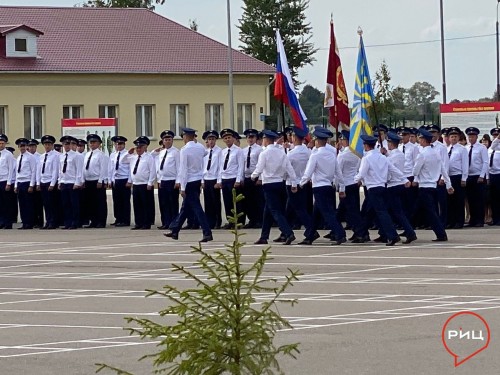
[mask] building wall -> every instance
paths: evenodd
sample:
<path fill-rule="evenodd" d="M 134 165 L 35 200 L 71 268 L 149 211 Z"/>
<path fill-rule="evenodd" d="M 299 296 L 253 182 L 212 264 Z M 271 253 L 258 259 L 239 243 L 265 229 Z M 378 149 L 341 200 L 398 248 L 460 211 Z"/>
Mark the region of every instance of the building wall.
<path fill-rule="evenodd" d="M 61 136 L 61 120 L 63 116 L 63 106 L 68 105 L 83 106 L 82 118 L 98 118 L 98 105 L 118 105 L 119 124 L 117 133 L 126 136 L 130 141 L 136 138 L 136 105 L 155 105 L 152 140 L 156 141 L 161 131 L 170 128 L 170 104 L 187 104 L 189 108 L 189 126 L 198 130 L 200 135 L 205 129 L 205 104 L 219 103 L 223 105 L 223 113 L 222 128 L 230 127 L 228 77 L 224 75 L 197 75 L 113 74 L 38 74 L 0 73 L 0 105 L 6 109 L 6 132 L 12 143 L 15 139 L 24 136 L 24 106 L 43 106 L 43 134 L 52 134 L 57 138 Z M 264 123 L 260 119 L 260 114 L 268 114 L 269 90 L 269 75 L 235 75 L 234 82 L 235 124 L 236 128 L 237 103 L 254 103 L 253 128 L 262 129 Z M 179 139 L 175 145 L 181 145 Z"/>

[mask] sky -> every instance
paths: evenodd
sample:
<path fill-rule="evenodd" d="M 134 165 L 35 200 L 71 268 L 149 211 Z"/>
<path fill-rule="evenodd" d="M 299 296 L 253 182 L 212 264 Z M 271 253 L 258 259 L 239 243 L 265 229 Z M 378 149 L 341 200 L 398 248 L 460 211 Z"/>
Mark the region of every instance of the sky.
<path fill-rule="evenodd" d="M 310 0 L 306 16 L 312 27 L 312 41 L 318 50 L 313 65 L 302 68 L 299 72 L 299 80 L 323 91 L 326 80 L 326 71 L 329 42 L 329 21 L 332 13 L 349 98 L 352 98 L 359 40 L 357 30 L 359 25 L 363 30 L 363 37 L 372 80 L 384 59 L 387 63 L 391 76 L 391 85 L 408 88 L 418 81 L 430 82 L 442 95 L 442 87 L 439 0 Z M 497 0 L 444 0 L 444 28 L 445 40 L 446 79 L 447 103 L 454 99 L 465 100 L 476 100 L 482 97 L 491 97 L 496 89 L 496 42 Z M 167 0 L 165 4 L 156 6 L 156 12 L 187 27 L 190 19 L 199 23 L 199 32 L 225 44 L 228 42 L 226 0 Z M 0 0 L 0 5 L 39 6 L 73 6 L 83 0 Z M 237 25 L 242 14 L 243 0 L 230 0 L 233 48 L 240 46 Z M 443 99 L 441 94 L 436 99 L 442 103 Z"/>

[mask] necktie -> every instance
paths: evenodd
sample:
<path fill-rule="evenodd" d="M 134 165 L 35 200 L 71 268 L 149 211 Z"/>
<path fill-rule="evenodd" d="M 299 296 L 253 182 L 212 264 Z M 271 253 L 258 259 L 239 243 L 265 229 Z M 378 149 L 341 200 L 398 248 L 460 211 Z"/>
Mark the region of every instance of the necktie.
<path fill-rule="evenodd" d="M 17 173 L 20 173 L 22 165 L 23 154 L 21 154 L 20 161 L 18 167 Z"/>
<path fill-rule="evenodd" d="M 405 152 L 405 145 L 403 145 L 402 150 L 404 154 Z"/>
<path fill-rule="evenodd" d="M 210 149 L 209 158 L 208 157 L 207 171 L 210 170 L 212 161 L 212 155 L 213 149 Z"/>
<path fill-rule="evenodd" d="M 168 152 L 169 151 L 165 150 L 165 153 L 163 158 L 162 159 L 160 166 L 160 170 L 163 170 L 164 165 L 166 157 L 167 157 Z"/>
<path fill-rule="evenodd" d="M 140 160 L 141 156 L 138 156 L 138 158 L 134 167 L 133 172 L 134 176 L 137 173 L 138 167 Z"/>
<path fill-rule="evenodd" d="M 246 167 L 249 168 L 250 168 L 250 164 L 251 158 L 250 159 L 251 151 L 251 147 L 250 145 L 247 156 L 247 160 Z"/>
<path fill-rule="evenodd" d="M 469 167 L 471 164 L 472 157 L 473 145 L 471 145 L 468 157 L 469 161 Z"/>
<path fill-rule="evenodd" d="M 68 153 L 66 153 L 63 165 L 62 173 L 66 173 L 67 167 L 68 161 L 67 163 L 68 157 Z"/>
<path fill-rule="evenodd" d="M 230 149 L 228 149 L 225 159 L 223 167 L 223 170 L 226 170 L 227 168 L 228 163 L 230 154 Z"/>
<path fill-rule="evenodd" d="M 119 169 L 120 159 L 120 153 L 122 152 L 118 152 L 116 162 L 115 170 L 118 170 Z"/>
<path fill-rule="evenodd" d="M 46 163 L 48 156 L 48 155 L 46 152 L 44 159 L 42 169 L 42 174 L 46 173 L 45 172 L 45 169 Z"/>
<path fill-rule="evenodd" d="M 493 162 L 495 151 L 496 150 L 493 150 L 490 157 L 490 161 L 489 166 L 492 167 L 493 167 Z"/>
<path fill-rule="evenodd" d="M 89 169 L 90 163 L 93 153 L 93 151 L 92 151 L 89 156 L 88 161 L 87 159 L 86 170 L 87 170 Z"/>
<path fill-rule="evenodd" d="M 453 151 L 453 146 L 451 146 L 449 153 L 448 151 L 448 155 L 451 159 L 452 149 Z"/>

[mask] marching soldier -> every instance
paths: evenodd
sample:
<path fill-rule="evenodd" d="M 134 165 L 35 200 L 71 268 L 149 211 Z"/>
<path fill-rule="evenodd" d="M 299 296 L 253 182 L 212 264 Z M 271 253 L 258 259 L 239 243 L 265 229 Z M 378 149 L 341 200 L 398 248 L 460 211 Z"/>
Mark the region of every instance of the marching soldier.
<path fill-rule="evenodd" d="M 490 134 L 493 138 L 489 151 L 489 179 L 492 213 L 492 221 L 488 224 L 491 225 L 500 226 L 500 134 L 500 128 L 494 128 L 490 130 Z"/>
<path fill-rule="evenodd" d="M 36 189 L 33 193 L 34 209 L 34 228 L 41 228 L 44 226 L 43 211 L 43 205 L 42 201 L 41 192 Z M 36 157 L 37 165 L 38 165 L 41 155 L 41 154 L 37 152 L 37 147 L 40 142 L 35 139 L 29 139 L 27 151 Z M 38 168 L 37 171 L 38 173 Z"/>
<path fill-rule="evenodd" d="M 88 214 L 89 224 L 86 228 L 105 228 L 106 224 L 108 210 L 107 209 L 107 202 L 106 189 L 109 169 L 109 158 L 100 148 L 102 144 L 102 140 L 100 136 L 96 134 L 88 134 L 87 141 L 90 146 L 90 151 L 85 154 L 83 174 L 85 183 L 85 187 L 83 191 L 84 203 Z"/>
<path fill-rule="evenodd" d="M 470 214 L 470 219 L 467 227 L 484 227 L 484 209 L 485 205 L 484 196 L 484 188 L 489 166 L 488 152 L 485 146 L 478 142 L 477 142 L 479 131 L 479 129 L 475 127 L 470 127 L 465 130 L 470 144 L 467 146 L 469 166 L 469 173 L 466 185 L 466 196 L 469 204 Z"/>
<path fill-rule="evenodd" d="M 387 150 L 388 146 L 387 135 L 388 131 L 388 127 L 384 124 L 379 124 L 374 128 L 374 132 L 378 133 L 379 137 L 374 135 L 377 138 L 376 149 L 383 149 Z M 379 139 L 382 139 L 382 143 L 381 145 Z"/>
<path fill-rule="evenodd" d="M 0 206 L 3 209 L 0 209 L 0 229 L 12 229 L 12 217 L 10 208 L 13 204 L 12 199 L 12 192 L 15 187 L 11 185 L 14 178 L 16 164 L 16 160 L 12 154 L 5 148 L 9 138 L 4 134 L 0 134 Z"/>
<path fill-rule="evenodd" d="M 206 151 L 204 147 L 195 141 L 196 130 L 189 128 L 182 128 L 182 135 L 185 145 L 180 151 L 180 160 L 179 179 L 181 195 L 184 199 L 179 213 L 170 226 L 170 231 L 164 234 L 164 235 L 178 241 L 178 234 L 181 229 L 183 224 L 187 217 L 187 213 L 188 207 L 197 219 L 203 231 L 203 238 L 198 242 L 208 242 L 213 240 L 212 233 L 205 214 L 202 208 L 199 197 L 200 193 L 201 183 L 203 176 L 203 161 Z"/>
<path fill-rule="evenodd" d="M 130 226 L 131 212 L 131 205 L 130 201 L 131 195 L 131 190 L 130 186 L 127 186 L 130 176 L 130 164 L 124 161 L 127 157 L 128 152 L 125 148 L 126 146 L 127 138 L 120 136 L 113 136 L 110 140 L 114 143 L 115 151 L 110 155 L 109 172 L 109 182 L 112 189 L 113 207 L 115 222 L 111 224 L 117 227 L 121 227 Z"/>
<path fill-rule="evenodd" d="M 59 189 L 61 192 L 61 204 L 63 208 L 64 222 L 64 229 L 77 229 L 80 225 L 80 192 L 83 185 L 83 158 L 76 151 L 72 150 L 72 144 L 76 145 L 76 139 L 71 136 L 64 136 L 59 140 L 63 145 L 63 152 L 60 156 L 59 179 Z"/>
<path fill-rule="evenodd" d="M 36 157 L 27 151 L 29 140 L 25 138 L 19 138 L 15 142 L 19 149 L 20 153 L 16 162 L 16 170 L 15 191 L 18 197 L 19 208 L 22 224 L 23 225 L 17 229 L 33 229 L 34 225 L 34 204 L 33 193 L 35 189 L 36 181 L 36 169 L 37 161 Z"/>
<path fill-rule="evenodd" d="M 441 135 L 440 129 L 437 125 L 431 124 L 427 127 L 432 136 L 432 146 L 439 154 L 445 170 L 449 172 L 449 163 L 448 152 L 447 148 L 444 144 L 438 141 Z M 438 193 L 438 198 L 439 216 L 443 226 L 447 226 L 447 222 L 448 214 L 447 212 L 448 206 L 447 204 L 448 196 L 446 187 L 442 178 L 439 178 L 437 189 Z"/>
<path fill-rule="evenodd" d="M 206 141 L 207 147 L 207 152 L 204 158 L 203 177 L 202 184 L 204 200 L 204 206 L 207 219 L 211 229 L 220 229 L 222 224 L 221 197 L 221 192 L 219 188 L 216 188 L 217 181 L 219 174 L 221 153 L 222 149 L 215 143 L 219 136 L 218 132 L 214 130 L 210 130 L 203 133 L 202 138 Z"/>
<path fill-rule="evenodd" d="M 448 137 L 450 143 L 448 147 L 449 169 L 449 175 L 454 192 L 453 194 L 448 196 L 448 224 L 447 228 L 454 229 L 462 229 L 464 225 L 465 189 L 469 171 L 468 156 L 468 152 L 466 148 L 459 143 L 460 128 L 454 127 L 450 127 L 448 130 Z"/>
<path fill-rule="evenodd" d="M 58 178 L 59 174 L 60 154 L 54 150 L 54 144 L 56 140 L 52 135 L 43 135 L 41 141 L 45 151 L 40 157 L 37 169 L 37 189 L 41 194 L 44 212 L 45 212 L 45 225 L 40 229 L 56 229 L 58 225 L 58 201 L 56 195 Z"/>
<path fill-rule="evenodd" d="M 412 132 L 410 128 L 404 127 L 398 128 L 399 134 L 402 138 L 401 142 L 398 147 L 403 154 L 405 159 L 403 175 L 411 182 L 414 182 L 413 170 L 416 159 L 420 151 L 417 144 L 411 142 Z M 415 211 L 415 207 L 418 195 L 418 188 L 413 186 L 404 190 L 402 201 L 404 211 L 408 220 L 412 221 Z"/>
<path fill-rule="evenodd" d="M 74 152 L 75 151 L 79 153 L 80 154 L 85 155 L 88 142 L 84 139 L 77 139 L 76 145 L 75 143 L 73 147 Z"/>
<path fill-rule="evenodd" d="M 244 179 L 243 192 L 245 199 L 243 200 L 244 212 L 248 218 L 248 222 L 243 228 L 260 228 L 261 226 L 263 211 L 263 198 L 262 185 L 251 179 L 251 175 L 255 169 L 259 156 L 263 148 L 256 143 L 257 139 L 258 131 L 254 129 L 247 129 L 243 132 L 247 140 L 247 147 L 243 148 L 242 152 L 244 157 Z"/>

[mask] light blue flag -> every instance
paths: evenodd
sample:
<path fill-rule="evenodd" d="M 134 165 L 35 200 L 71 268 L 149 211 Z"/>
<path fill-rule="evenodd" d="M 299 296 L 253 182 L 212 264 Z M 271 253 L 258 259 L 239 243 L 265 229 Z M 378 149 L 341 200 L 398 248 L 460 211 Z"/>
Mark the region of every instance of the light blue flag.
<path fill-rule="evenodd" d="M 373 105 L 374 97 L 363 41 L 362 36 L 362 32 L 358 32 L 360 35 L 359 49 L 355 82 L 353 106 L 351 110 L 350 131 L 350 150 L 361 158 L 363 154 L 363 143 L 361 139 L 361 135 L 370 135 L 374 134 L 370 125 L 371 121 L 368 112 L 369 107 Z"/>

